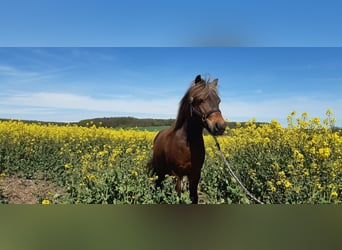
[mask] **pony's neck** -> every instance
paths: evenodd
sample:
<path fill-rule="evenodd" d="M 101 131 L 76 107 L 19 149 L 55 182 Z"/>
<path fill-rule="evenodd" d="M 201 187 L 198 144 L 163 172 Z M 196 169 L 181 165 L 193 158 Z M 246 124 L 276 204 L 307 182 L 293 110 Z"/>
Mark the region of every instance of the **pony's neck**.
<path fill-rule="evenodd" d="M 201 121 L 197 118 L 193 117 L 189 117 L 186 122 L 185 125 L 185 126 L 187 130 L 188 135 L 190 136 L 194 135 L 192 136 L 200 135 L 202 138 L 203 132 L 203 126 Z"/>
<path fill-rule="evenodd" d="M 180 129 L 186 138 L 187 142 L 191 144 L 189 146 L 199 144 L 196 146 L 201 146 L 199 145 L 203 144 L 203 126 L 201 122 L 201 121 L 194 117 L 189 117 L 186 119 L 185 120 Z"/>
<path fill-rule="evenodd" d="M 202 134 L 203 130 L 203 126 L 202 123 L 198 117 L 197 118 L 195 114 L 190 115 L 190 105 L 186 103 L 185 103 L 180 107 L 179 111 L 175 124 L 175 130 L 182 129 L 186 132 L 190 134 Z"/>
<path fill-rule="evenodd" d="M 189 98 L 189 94 L 187 92 L 186 95 L 182 98 L 176 121 L 174 126 L 174 130 L 182 130 L 186 135 L 188 141 L 199 138 L 199 137 L 202 138 L 203 132 L 203 124 L 200 118 L 195 114 L 190 111 L 191 106 L 189 102 L 188 103 Z"/>

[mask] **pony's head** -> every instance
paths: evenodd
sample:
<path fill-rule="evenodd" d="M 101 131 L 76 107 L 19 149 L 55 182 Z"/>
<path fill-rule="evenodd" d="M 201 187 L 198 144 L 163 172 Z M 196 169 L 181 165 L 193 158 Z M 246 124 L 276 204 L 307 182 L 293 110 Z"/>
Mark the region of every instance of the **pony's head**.
<path fill-rule="evenodd" d="M 215 79 L 212 81 L 202 79 L 199 74 L 195 79 L 192 86 L 189 89 L 186 95 L 187 100 L 189 104 L 190 112 L 190 116 L 194 117 L 195 116 L 202 120 L 203 125 L 211 134 L 216 135 L 221 135 L 225 132 L 226 124 L 219 108 L 220 100 L 217 89 L 218 79 Z"/>

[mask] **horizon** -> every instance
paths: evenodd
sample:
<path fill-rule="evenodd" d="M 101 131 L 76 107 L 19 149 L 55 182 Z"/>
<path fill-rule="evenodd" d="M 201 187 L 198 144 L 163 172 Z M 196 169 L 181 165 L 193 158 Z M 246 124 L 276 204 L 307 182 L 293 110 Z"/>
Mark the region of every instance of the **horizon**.
<path fill-rule="evenodd" d="M 0 118 L 62 122 L 73 122 L 94 117 L 107 117 L 130 116 L 138 118 L 151 118 L 176 119 L 179 102 L 197 74 L 201 73 L 202 77 L 219 78 L 218 89 L 222 100 L 220 108 L 225 119 L 242 122 L 255 118 L 257 122 L 269 122 L 274 118 L 284 126 L 288 115 L 295 109 L 298 116 L 307 111 L 309 117 L 317 117 L 323 120 L 328 109 L 334 111 L 332 116 L 337 119 L 336 126 L 342 126 L 342 97 L 342 48 L 0 48 Z"/>

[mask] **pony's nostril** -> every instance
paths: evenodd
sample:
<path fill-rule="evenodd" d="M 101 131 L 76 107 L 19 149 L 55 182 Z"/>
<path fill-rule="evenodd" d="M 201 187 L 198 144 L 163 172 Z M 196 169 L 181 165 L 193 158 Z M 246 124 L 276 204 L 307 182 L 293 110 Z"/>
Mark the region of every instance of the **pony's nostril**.
<path fill-rule="evenodd" d="M 225 123 L 221 124 L 222 123 L 215 123 L 214 129 L 215 133 L 219 134 L 223 134 L 225 130 L 226 126 Z"/>
<path fill-rule="evenodd" d="M 213 127 L 213 133 L 216 135 L 221 135 L 224 131 L 224 129 L 220 123 L 215 123 Z"/>

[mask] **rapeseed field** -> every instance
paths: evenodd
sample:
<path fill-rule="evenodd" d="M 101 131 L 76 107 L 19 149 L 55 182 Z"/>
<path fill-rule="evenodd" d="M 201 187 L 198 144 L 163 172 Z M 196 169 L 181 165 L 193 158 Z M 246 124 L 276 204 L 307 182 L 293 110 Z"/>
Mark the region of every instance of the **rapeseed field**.
<path fill-rule="evenodd" d="M 174 189 L 175 178 L 168 177 L 162 190 L 154 188 L 154 180 L 159 177 L 147 175 L 146 165 L 152 154 L 153 140 L 157 132 L 144 131 L 133 129 L 113 129 L 100 127 L 90 124 L 87 128 L 74 125 L 60 126 L 54 125 L 30 124 L 19 121 L 1 121 L 0 126 L 0 180 L 6 176 L 19 174 L 24 178 L 34 178 L 37 173 L 65 189 L 67 194 L 59 203 L 86 204 L 121 204 L 190 203 L 188 191 L 178 197 Z M 332 111 L 328 110 L 323 121 L 318 118 L 309 118 L 306 112 L 297 117 L 295 110 L 287 117 L 288 125 L 284 128 L 276 119 L 266 124 L 258 125 L 253 119 L 243 125 L 239 124 L 233 129 L 227 129 L 224 135 L 218 138 L 221 148 L 237 175 L 251 193 L 266 203 L 278 204 L 325 203 L 342 203 L 342 140 L 341 131 L 334 129 L 335 120 L 332 116 Z M 206 158 L 199 187 L 203 196 L 202 203 L 210 204 L 233 203 L 248 204 L 252 203 L 226 168 L 219 155 L 212 137 L 205 134 Z M 40 199 L 43 204 L 57 203 L 48 195 Z"/>

